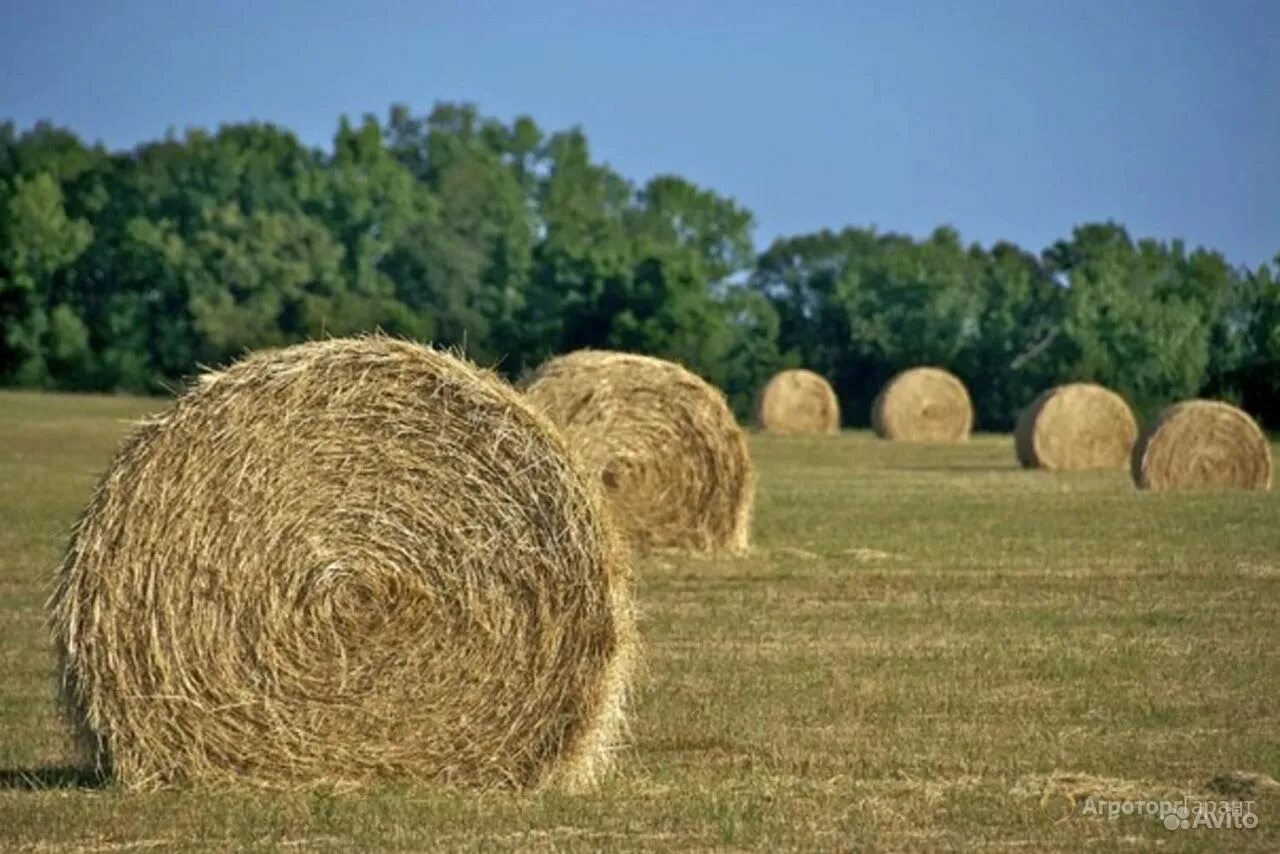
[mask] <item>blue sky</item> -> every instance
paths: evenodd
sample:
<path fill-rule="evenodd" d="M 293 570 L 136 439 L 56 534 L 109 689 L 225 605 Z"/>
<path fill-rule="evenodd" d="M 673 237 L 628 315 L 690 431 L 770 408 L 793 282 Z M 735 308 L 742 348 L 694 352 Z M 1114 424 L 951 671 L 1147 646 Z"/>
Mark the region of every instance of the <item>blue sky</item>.
<path fill-rule="evenodd" d="M 340 114 L 385 113 L 393 101 L 425 113 L 438 100 L 470 101 L 500 119 L 528 113 L 546 130 L 582 125 L 597 156 L 633 180 L 669 171 L 736 198 L 757 214 L 756 243 L 762 247 L 776 236 L 852 224 L 924 235 L 941 222 L 955 225 L 967 240 L 1009 239 L 1037 251 L 1081 222 L 1117 218 L 1136 236 L 1175 237 L 1221 250 L 1235 263 L 1259 264 L 1280 252 L 1280 3 L 1274 0 L 1083 2 L 814 2 L 787 4 L 641 2 L 435 3 L 240 2 L 101 3 L 84 0 L 0 0 L 0 114 L 24 127 L 43 117 L 117 149 L 190 126 L 258 118 L 290 127 L 309 143 L 327 147 Z"/>

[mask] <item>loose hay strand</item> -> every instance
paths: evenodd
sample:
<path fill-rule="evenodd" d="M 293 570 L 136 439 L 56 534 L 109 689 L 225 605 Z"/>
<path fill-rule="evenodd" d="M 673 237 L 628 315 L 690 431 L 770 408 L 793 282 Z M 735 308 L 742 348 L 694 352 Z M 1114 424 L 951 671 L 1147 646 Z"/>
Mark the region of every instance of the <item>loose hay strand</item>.
<path fill-rule="evenodd" d="M 1193 400 L 1176 404 L 1166 409 L 1135 444 L 1131 464 L 1131 475 L 1136 487 L 1153 490 L 1208 489 L 1244 489 L 1267 490 L 1271 486 L 1273 462 L 1270 444 L 1258 424 L 1245 411 L 1224 402 L 1205 400 Z"/>
<path fill-rule="evenodd" d="M 819 374 L 803 369 L 790 369 L 776 374 L 761 390 L 757 405 L 757 421 L 761 428 L 770 433 L 785 435 L 837 434 L 840 426 L 840 410 L 837 398 L 830 384 Z"/>
<path fill-rule="evenodd" d="M 875 398 L 872 409 L 872 427 L 879 437 L 899 441 L 943 443 L 961 442 L 968 439 L 973 426 L 973 408 L 967 389 L 957 377 L 942 369 L 930 367 L 921 367 L 903 371 L 890 380 Z"/>
<path fill-rule="evenodd" d="M 678 364 L 651 357 L 607 351 L 582 350 L 552 359 L 539 369 L 526 389 L 529 400 L 562 428 L 589 476 L 602 484 L 614 519 L 633 547 L 642 550 L 669 548 L 703 551 L 743 552 L 748 549 L 755 476 L 745 437 L 721 392 Z"/>
<path fill-rule="evenodd" d="M 1025 467 L 1059 470 L 1116 469 L 1128 466 L 1138 429 L 1133 413 L 1122 397 L 1106 388 L 1092 383 L 1071 383 L 1046 390 L 1020 413 L 1015 430 L 1015 449 L 1020 464 Z"/>
<path fill-rule="evenodd" d="M 58 570 L 51 608 L 66 709 L 95 760 L 132 789 L 196 781 L 236 781 L 285 786 L 395 779 L 484 787 L 579 786 L 606 768 L 617 735 L 635 646 L 628 564 L 608 524 L 596 488 L 577 471 L 557 430 L 496 376 L 445 353 L 377 336 L 312 343 L 252 356 L 202 381 L 128 440 L 95 491 Z"/>

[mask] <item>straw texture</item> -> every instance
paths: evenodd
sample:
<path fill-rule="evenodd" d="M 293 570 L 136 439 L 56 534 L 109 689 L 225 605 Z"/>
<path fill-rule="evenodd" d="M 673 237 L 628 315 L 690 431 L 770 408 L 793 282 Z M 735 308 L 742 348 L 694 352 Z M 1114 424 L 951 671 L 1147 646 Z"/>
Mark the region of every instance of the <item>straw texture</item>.
<path fill-rule="evenodd" d="M 52 621 L 62 666 L 64 703 L 90 754 L 128 788 L 202 781 L 235 781 L 284 786 L 396 779 L 484 787 L 588 784 L 606 765 L 622 720 L 622 705 L 635 646 L 627 565 L 605 518 L 596 488 L 577 471 L 557 430 L 497 377 L 448 354 L 386 337 L 323 341 L 255 355 L 204 379 L 126 443 L 99 484 L 58 571 Z"/>
<path fill-rule="evenodd" d="M 1270 489 L 1273 463 L 1270 445 L 1264 433 L 1247 413 L 1226 403 L 1206 400 L 1192 400 L 1168 407 L 1135 445 L 1131 465 L 1132 478 L 1139 488 L 1157 490 L 1202 489 Z"/>
<path fill-rule="evenodd" d="M 689 550 L 742 552 L 748 548 L 755 479 L 745 437 L 720 391 L 677 364 L 655 358 L 615 352 L 585 350 L 554 358 L 540 368 L 527 389 L 528 398 L 562 428 L 588 474 L 602 484 L 616 522 L 636 549 L 676 548 Z"/>
<path fill-rule="evenodd" d="M 1015 447 L 1019 462 L 1025 467 L 1036 467 L 1048 470 L 1079 470 L 1124 468 L 1128 466 L 1138 431 L 1137 422 L 1127 403 L 1117 394 L 1099 385 L 1087 383 L 1072 383 L 1050 389 L 1040 395 L 1020 414 L 1015 431 Z"/>
<path fill-rule="evenodd" d="M 765 385 L 759 396 L 757 407 L 757 420 L 760 427 L 770 433 L 782 435 L 807 435 L 834 434 L 840 430 L 840 412 L 838 400 L 830 384 L 820 375 L 804 369 L 793 369 L 779 372 Z"/>
<path fill-rule="evenodd" d="M 872 404 L 872 427 L 880 437 L 897 441 L 947 443 L 964 441 L 969 437 L 973 422 L 973 409 L 967 389 L 959 379 L 944 370 L 931 367 L 920 367 L 901 372 L 886 384 Z"/>

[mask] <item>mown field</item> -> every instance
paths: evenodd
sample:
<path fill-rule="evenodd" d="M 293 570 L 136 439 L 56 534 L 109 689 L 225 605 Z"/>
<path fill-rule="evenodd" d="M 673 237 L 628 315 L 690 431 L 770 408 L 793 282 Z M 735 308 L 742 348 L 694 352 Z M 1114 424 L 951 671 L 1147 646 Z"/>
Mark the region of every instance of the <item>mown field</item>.
<path fill-rule="evenodd" d="M 590 794 L 482 795 L 405 787 L 281 794 L 249 790 L 124 793 L 78 769 L 52 699 L 53 677 L 43 610 L 49 579 L 70 526 L 130 420 L 161 404 L 125 398 L 0 394 L 0 849 L 346 848 L 455 849 L 740 849 L 1265 851 L 1280 848 L 1280 789 L 1221 780 L 1234 770 L 1280 776 L 1280 494 L 1160 495 L 1135 493 L 1123 472 L 1058 476 L 1017 469 L 1009 436 L 979 436 L 963 447 L 913 447 L 881 442 L 860 431 L 820 440 L 751 439 L 760 477 L 754 553 L 741 559 L 649 558 L 637 566 L 646 666 L 634 700 L 632 733 L 618 772 Z M 1256 830 L 1168 830 L 1151 815 L 1082 815 L 1087 797 L 1157 799 L 1189 795 L 1252 800 Z"/>

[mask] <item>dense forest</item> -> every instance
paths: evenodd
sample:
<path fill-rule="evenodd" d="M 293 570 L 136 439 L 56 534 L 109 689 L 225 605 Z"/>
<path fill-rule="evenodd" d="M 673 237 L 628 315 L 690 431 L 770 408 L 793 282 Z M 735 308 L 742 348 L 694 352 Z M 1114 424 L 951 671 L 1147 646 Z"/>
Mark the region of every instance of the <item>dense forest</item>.
<path fill-rule="evenodd" d="M 745 415 L 759 386 L 781 366 L 805 365 L 834 381 L 849 424 L 866 424 L 871 398 L 892 372 L 922 363 L 947 366 L 969 384 L 982 429 L 1008 429 L 1019 409 L 1048 385 L 1090 379 L 1120 390 L 1144 415 L 1171 400 L 1203 394 L 1238 401 L 1273 429 L 1280 428 L 1280 257 L 1256 269 L 1235 268 L 1214 250 L 1134 238 L 1114 222 L 1085 224 L 1039 253 L 1003 242 L 984 249 L 944 225 L 923 239 L 856 227 L 780 239 L 758 254 L 752 242 L 753 216 L 733 200 L 671 174 L 635 183 L 594 157 L 580 129 L 547 132 L 525 116 L 508 123 L 484 117 L 471 105 L 441 104 L 423 118 L 395 105 L 385 120 L 341 121 L 329 152 L 308 148 L 286 129 L 252 122 L 170 137 L 116 153 L 43 122 L 25 131 L 0 123 L 0 384 L 19 387 L 159 393 L 203 366 L 221 364 L 252 348 L 374 329 L 460 349 L 514 378 L 556 353 L 591 346 L 650 353 L 681 361 L 722 388 Z"/>

